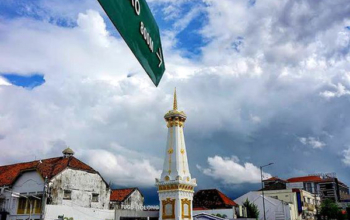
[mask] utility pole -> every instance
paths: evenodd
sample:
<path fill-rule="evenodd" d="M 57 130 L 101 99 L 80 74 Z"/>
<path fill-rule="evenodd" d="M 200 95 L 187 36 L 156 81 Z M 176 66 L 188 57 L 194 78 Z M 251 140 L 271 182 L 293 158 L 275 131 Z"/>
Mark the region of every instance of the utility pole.
<path fill-rule="evenodd" d="M 262 189 L 260 190 L 262 190 L 263 206 L 264 220 L 266 220 L 265 204 L 264 191 L 263 176 L 263 168 L 274 164 L 275 163 L 269 163 L 269 164 L 261 166 L 260 165 L 261 177 L 261 183 Z"/>

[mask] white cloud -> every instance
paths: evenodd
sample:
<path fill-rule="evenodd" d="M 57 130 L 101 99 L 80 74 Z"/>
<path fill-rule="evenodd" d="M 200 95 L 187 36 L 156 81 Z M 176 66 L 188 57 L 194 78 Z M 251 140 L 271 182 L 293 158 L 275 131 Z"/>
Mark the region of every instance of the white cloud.
<path fill-rule="evenodd" d="M 250 118 L 252 122 L 257 123 L 261 123 L 261 118 L 258 116 L 250 114 Z"/>
<path fill-rule="evenodd" d="M 348 90 L 345 86 L 340 83 L 336 84 L 338 85 L 334 85 L 334 84 L 331 86 L 335 88 L 335 91 L 330 91 L 328 90 L 320 93 L 320 95 L 328 99 L 336 97 L 341 97 L 346 95 L 350 95 L 350 90 Z"/>
<path fill-rule="evenodd" d="M 225 184 L 230 184 L 253 183 L 259 183 L 261 180 L 261 175 L 259 167 L 258 167 L 251 163 L 246 162 L 243 165 L 239 164 L 239 160 L 235 155 L 231 158 L 225 158 L 218 156 L 208 157 L 209 168 L 202 169 L 198 164 L 197 166 L 204 174 L 212 177 L 220 181 Z M 271 177 L 271 175 L 267 173 L 263 173 L 264 179 Z"/>
<path fill-rule="evenodd" d="M 10 83 L 4 78 L 0 76 L 0 86 L 8 86 L 13 84 Z"/>
<path fill-rule="evenodd" d="M 346 6 L 346 0 L 323 1 L 311 3 L 282 0 L 257 1 L 251 8 L 245 0 L 205 1 L 209 4 L 200 10 L 206 10 L 204 26 L 200 33 L 208 44 L 201 47 L 202 54 L 194 59 L 185 58 L 182 53 L 186 48 L 176 48 L 178 31 L 192 31 L 185 28 L 200 11 L 183 9 L 181 4 L 189 1 L 153 0 L 157 6 L 167 4 L 167 19 L 178 19 L 166 34 L 162 29 L 166 71 L 159 88 L 154 87 L 122 39 L 113 36 L 107 31 L 105 22 L 97 11 L 102 12 L 97 2 L 86 1 L 78 8 L 76 1 L 45 1 L 45 9 L 59 21 L 61 15 L 72 20 L 73 26 L 63 27 L 48 19 L 36 20 L 26 17 L 1 20 L 0 29 L 2 35 L 0 43 L 0 72 L 12 72 L 24 75 L 39 71 L 45 75 L 45 84 L 30 91 L 13 86 L 0 86 L 0 132 L 1 164 L 24 161 L 29 159 L 60 155 L 61 149 L 56 149 L 52 143 L 61 139 L 83 156 L 84 162 L 96 164 L 96 170 L 107 165 L 83 153 L 99 148 L 117 171 L 124 168 L 120 160 L 130 168 L 125 176 L 119 174 L 125 184 L 139 184 L 128 174 L 143 166 L 151 177 L 161 167 L 166 135 L 166 128 L 163 118 L 164 113 L 171 107 L 173 87 L 178 87 L 179 107 L 187 112 L 186 135 L 199 142 L 211 136 L 213 142 L 223 141 L 218 134 L 225 133 L 231 140 L 238 136 L 242 139 L 237 147 L 237 155 L 245 147 L 252 161 L 260 160 L 259 150 L 251 151 L 251 144 L 273 139 L 281 124 L 288 124 L 285 134 L 286 139 L 292 132 L 311 129 L 316 133 L 331 124 L 330 132 L 336 135 L 334 140 L 346 140 L 348 132 L 343 123 L 337 123 L 338 118 L 332 117 L 331 123 L 325 113 L 339 116 L 339 109 L 346 110 L 347 102 L 340 103 L 345 108 L 330 108 L 319 95 L 332 81 L 335 86 L 325 96 L 347 95 L 350 80 L 349 54 L 347 47 L 349 31 L 344 31 L 344 25 L 348 24 Z M 221 158 L 220 168 L 220 157 L 210 157 L 212 163 L 206 172 L 224 182 L 257 182 L 256 166 L 251 163 L 240 164 L 238 159 Z M 326 144 L 305 134 L 301 141 L 314 148 L 323 148 Z M 242 173 L 248 172 L 248 176 L 232 174 L 232 172 L 221 173 L 220 169 L 225 169 L 227 164 Z M 214 152 L 198 151 L 197 160 L 205 159 Z M 125 147 L 118 150 L 110 148 L 112 142 Z M 329 144 L 337 153 L 342 144 Z M 113 179 L 113 175 L 106 168 L 106 176 Z M 284 153 L 289 149 L 281 147 L 279 153 Z M 334 7 L 329 7 L 330 2 L 334 2 Z M 148 178 L 148 185 L 154 181 Z M 282 164 L 280 169 L 287 170 Z M 306 29 L 305 20 L 309 23 Z"/>
<path fill-rule="evenodd" d="M 316 137 L 311 137 L 305 138 L 307 137 L 301 137 L 300 139 L 299 137 L 299 141 L 304 145 L 308 145 L 315 149 L 321 149 L 326 146 L 326 144 L 318 139 L 314 138 Z"/>
<path fill-rule="evenodd" d="M 343 157 L 342 161 L 345 165 L 350 166 L 350 148 L 348 149 L 343 151 L 343 155 L 344 159 Z"/>
<path fill-rule="evenodd" d="M 147 187 L 154 186 L 155 182 L 155 178 L 159 178 L 161 171 L 156 169 L 147 159 L 138 159 L 134 157 L 128 157 L 123 155 L 119 152 L 114 154 L 106 150 L 98 149 L 93 149 L 84 151 L 83 156 L 89 161 L 89 165 L 98 171 L 105 177 L 113 183 L 122 186 L 130 187 L 133 186 L 140 186 Z"/>

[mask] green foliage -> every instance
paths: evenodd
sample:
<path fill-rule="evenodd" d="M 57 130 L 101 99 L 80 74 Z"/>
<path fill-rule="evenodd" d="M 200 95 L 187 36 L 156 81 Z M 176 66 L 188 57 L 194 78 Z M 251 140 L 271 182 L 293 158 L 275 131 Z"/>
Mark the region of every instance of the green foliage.
<path fill-rule="evenodd" d="M 227 218 L 227 215 L 225 214 L 222 215 L 218 213 L 216 214 L 212 214 L 215 216 L 223 218 Z"/>
<path fill-rule="evenodd" d="M 341 210 L 336 203 L 329 199 L 327 199 L 323 201 L 321 205 L 320 215 L 324 217 L 327 217 L 327 219 L 334 219 L 341 220 L 345 219 L 346 216 L 342 214 Z"/>
<path fill-rule="evenodd" d="M 248 199 L 243 203 L 244 208 L 245 207 L 247 211 L 247 217 L 250 218 L 254 218 L 258 219 L 259 217 L 259 212 L 258 208 L 255 204 L 251 203 Z"/>

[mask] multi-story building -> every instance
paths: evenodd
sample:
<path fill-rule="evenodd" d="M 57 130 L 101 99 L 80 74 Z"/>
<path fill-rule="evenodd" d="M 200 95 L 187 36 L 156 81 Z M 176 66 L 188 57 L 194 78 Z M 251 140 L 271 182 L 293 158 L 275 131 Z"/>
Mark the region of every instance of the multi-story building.
<path fill-rule="evenodd" d="M 319 185 L 318 183 L 323 179 L 319 176 L 316 176 L 312 175 L 313 176 L 308 176 L 296 177 L 290 178 L 286 180 L 287 182 L 286 187 L 287 185 L 287 189 L 302 189 L 311 193 L 315 193 L 319 192 Z"/>
<path fill-rule="evenodd" d="M 59 157 L 9 165 L 0 167 L 0 207 L 2 208 L 1 219 L 13 220 L 36 219 L 43 219 L 45 205 L 64 205 L 72 207 L 80 207 L 102 209 L 109 209 L 110 193 L 109 186 L 99 173 L 89 166 L 74 157 L 74 152 L 68 148 L 63 151 L 63 156 Z"/>
<path fill-rule="evenodd" d="M 346 201 L 350 199 L 349 191 L 349 187 L 345 184 L 340 181 L 336 178 L 335 174 L 330 175 L 314 175 L 290 178 L 286 180 L 283 180 L 279 178 L 275 177 L 270 178 L 264 181 L 264 190 L 291 189 L 298 189 L 306 191 L 321 197 L 321 200 L 330 199 L 336 202 L 341 202 Z"/>

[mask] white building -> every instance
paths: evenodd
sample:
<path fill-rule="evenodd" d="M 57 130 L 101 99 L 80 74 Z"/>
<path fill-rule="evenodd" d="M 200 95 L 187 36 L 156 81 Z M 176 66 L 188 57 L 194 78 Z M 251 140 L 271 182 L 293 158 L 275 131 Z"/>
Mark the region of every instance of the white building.
<path fill-rule="evenodd" d="M 184 136 L 183 129 L 186 118 L 186 114 L 182 111 L 177 110 L 176 90 L 174 96 L 174 101 L 173 110 L 169 111 L 164 117 L 167 123 L 168 131 L 167 143 L 162 174 L 160 179 L 156 179 L 156 186 L 158 187 L 158 191 L 160 204 L 160 214 L 159 219 L 162 220 L 170 219 L 181 220 L 192 220 L 192 205 L 194 189 L 196 185 L 196 179 L 192 179 L 189 169 Z"/>
<path fill-rule="evenodd" d="M 123 189 L 115 189 L 111 191 L 110 202 L 110 209 L 117 209 L 136 210 L 143 210 L 144 202 L 144 197 L 141 192 L 138 188 L 127 188 Z"/>
<path fill-rule="evenodd" d="M 43 160 L 14 164 L 0 167 L 0 205 L 3 209 L 2 215 L 7 215 L 7 220 L 41 219 L 45 217 L 44 205 L 62 205 L 72 207 L 77 207 L 101 209 L 109 209 L 110 190 L 108 185 L 97 171 L 74 157 L 74 152 L 68 148 L 63 151 L 63 157 L 52 158 Z"/>
<path fill-rule="evenodd" d="M 291 210 L 293 207 L 287 203 L 280 200 L 265 196 L 264 199 L 265 207 L 266 219 L 271 220 L 296 220 L 291 217 Z M 248 198 L 248 201 L 256 205 L 259 211 L 259 220 L 264 220 L 263 198 L 263 196 L 258 192 L 251 191 L 234 200 L 238 205 L 243 206 L 243 204 Z"/>

